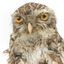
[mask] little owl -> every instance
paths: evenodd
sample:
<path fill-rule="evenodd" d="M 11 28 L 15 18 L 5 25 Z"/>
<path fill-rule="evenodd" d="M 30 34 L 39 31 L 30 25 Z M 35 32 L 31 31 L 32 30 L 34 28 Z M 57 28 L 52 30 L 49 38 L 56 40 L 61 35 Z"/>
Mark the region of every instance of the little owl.
<path fill-rule="evenodd" d="M 10 42 L 8 51 L 9 55 L 8 64 L 64 64 L 64 42 L 62 38 L 59 34 L 56 27 L 56 18 L 53 10 L 52 10 L 46 6 L 41 4 L 35 3 L 31 2 L 33 3 L 28 3 L 24 5 L 19 8 L 12 14 L 12 18 L 13 32 L 10 37 Z"/>

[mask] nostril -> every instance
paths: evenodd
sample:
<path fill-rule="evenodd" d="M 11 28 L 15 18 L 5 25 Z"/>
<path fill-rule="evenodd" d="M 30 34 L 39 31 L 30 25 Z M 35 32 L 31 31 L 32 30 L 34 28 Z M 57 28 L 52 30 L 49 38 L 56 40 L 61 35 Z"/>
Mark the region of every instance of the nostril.
<path fill-rule="evenodd" d="M 20 58 L 22 57 L 22 53 L 20 52 L 14 52 L 14 56 Z"/>

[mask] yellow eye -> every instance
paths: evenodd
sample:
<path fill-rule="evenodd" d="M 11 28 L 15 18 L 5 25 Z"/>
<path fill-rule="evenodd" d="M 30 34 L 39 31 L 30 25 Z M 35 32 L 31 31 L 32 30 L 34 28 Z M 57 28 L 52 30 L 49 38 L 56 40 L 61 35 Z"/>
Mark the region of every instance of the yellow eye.
<path fill-rule="evenodd" d="M 19 15 L 17 18 L 16 16 L 16 22 L 20 23 L 21 22 L 23 21 L 23 17 L 22 19 Z"/>
<path fill-rule="evenodd" d="M 46 14 L 41 15 L 41 20 L 46 21 L 48 18 L 48 13 L 44 13 Z"/>

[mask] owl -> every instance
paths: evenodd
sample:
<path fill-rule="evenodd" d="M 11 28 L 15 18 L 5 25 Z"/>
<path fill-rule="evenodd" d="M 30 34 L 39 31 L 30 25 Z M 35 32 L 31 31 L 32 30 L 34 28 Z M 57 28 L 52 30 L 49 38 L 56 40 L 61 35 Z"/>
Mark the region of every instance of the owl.
<path fill-rule="evenodd" d="M 8 52 L 9 53 L 8 64 L 64 64 L 64 41 L 60 35 L 59 34 L 56 27 L 56 19 L 54 11 L 49 8 L 45 5 L 37 3 L 32 2 L 28 2 L 30 3 L 27 3 L 20 7 L 12 14 L 12 18 L 13 32 L 10 37 L 10 40 Z"/>

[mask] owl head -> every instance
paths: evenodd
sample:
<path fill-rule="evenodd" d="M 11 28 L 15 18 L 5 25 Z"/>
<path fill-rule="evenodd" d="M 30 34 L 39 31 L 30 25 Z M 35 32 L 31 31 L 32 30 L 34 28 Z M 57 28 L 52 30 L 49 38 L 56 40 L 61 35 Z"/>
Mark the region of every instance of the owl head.
<path fill-rule="evenodd" d="M 42 31 L 49 28 L 52 29 L 56 30 L 56 20 L 55 16 L 54 11 L 49 8 L 46 6 L 41 4 L 35 3 L 28 3 L 24 5 L 17 9 L 12 15 L 13 31 L 13 32 L 18 33 L 25 33 L 29 34 L 27 33 L 31 34 L 35 32 L 37 32 L 41 30 Z"/>

